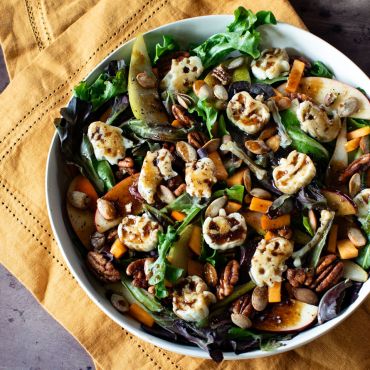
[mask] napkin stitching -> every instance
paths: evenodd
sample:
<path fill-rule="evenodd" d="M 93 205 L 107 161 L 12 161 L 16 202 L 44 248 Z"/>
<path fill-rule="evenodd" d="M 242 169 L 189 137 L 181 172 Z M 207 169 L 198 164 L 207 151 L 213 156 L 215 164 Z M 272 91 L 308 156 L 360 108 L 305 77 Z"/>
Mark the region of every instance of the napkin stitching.
<path fill-rule="evenodd" d="M 40 51 L 44 49 L 44 46 L 40 36 L 39 30 L 38 32 L 36 24 L 34 17 L 32 7 L 28 0 L 25 0 L 25 3 L 27 11 L 28 18 L 30 22 L 31 27 L 37 43 L 38 47 Z"/>
<path fill-rule="evenodd" d="M 11 145 L 5 152 L 2 156 L 0 160 L 0 162 L 4 160 L 5 159 L 7 155 L 9 155 L 12 150 L 17 144 L 34 126 L 37 123 L 51 110 L 63 100 L 70 94 L 70 92 L 66 92 L 65 94 L 61 96 L 61 97 L 42 112 L 41 112 L 40 116 L 31 123 Z"/>
<path fill-rule="evenodd" d="M 27 207 L 26 205 L 19 200 L 16 196 L 16 195 L 4 184 L 8 182 L 4 179 L 2 179 L 3 183 L 1 184 L 5 191 L 10 194 L 11 197 L 27 212 L 28 212 L 28 215 L 32 217 L 32 218 L 40 227 L 47 235 L 49 237 L 53 240 L 51 241 L 55 241 L 54 237 L 50 231 L 42 225 L 41 221 L 36 218 Z"/>
<path fill-rule="evenodd" d="M 68 273 L 73 280 L 75 278 L 74 277 L 69 270 L 58 258 L 54 256 L 50 250 L 48 250 L 47 246 L 42 242 L 28 226 L 23 223 L 12 209 L 3 201 L 1 201 L 1 204 L 16 221 L 30 234 L 31 234 L 32 238 L 36 240 L 39 244 L 41 246 L 45 249 L 52 258 L 56 260 L 59 265 Z"/>
<path fill-rule="evenodd" d="M 33 113 L 33 111 L 46 101 L 61 89 L 65 87 L 69 80 L 71 80 L 83 69 L 102 47 L 115 37 L 116 37 L 121 30 L 128 24 L 140 13 L 149 5 L 151 1 L 148 1 L 143 7 L 136 12 L 114 32 L 111 36 L 98 46 L 98 48 L 89 56 L 87 60 L 76 69 L 72 74 L 67 77 L 66 81 L 61 84 L 57 87 L 50 93 L 46 96 L 45 96 L 23 116 L 11 129 L 4 137 L 0 139 L 0 144 L 2 144 L 7 137 L 11 135 L 20 124 Z M 124 42 L 129 38 L 159 10 L 166 4 L 168 3 L 168 0 L 162 0 L 162 3 L 150 14 L 142 21 L 125 37 L 117 44 L 114 49 L 104 56 L 103 60 L 104 59 L 120 46 Z"/>
<path fill-rule="evenodd" d="M 44 8 L 42 5 L 42 4 L 41 0 L 38 0 L 37 3 L 37 7 L 39 11 L 40 15 L 40 18 L 43 26 L 44 32 L 48 41 L 50 42 L 52 39 L 50 34 L 46 25 L 45 15 L 44 12 Z"/>
<path fill-rule="evenodd" d="M 166 353 L 160 348 L 155 345 L 153 345 L 154 349 L 158 350 L 162 355 L 164 357 L 169 361 L 170 361 L 173 366 L 175 366 L 176 369 L 178 369 L 182 370 L 182 367 L 174 363 Z M 130 337 L 130 339 L 133 339 L 133 336 L 125 329 L 121 327 L 122 331 L 124 331 L 126 335 Z"/>

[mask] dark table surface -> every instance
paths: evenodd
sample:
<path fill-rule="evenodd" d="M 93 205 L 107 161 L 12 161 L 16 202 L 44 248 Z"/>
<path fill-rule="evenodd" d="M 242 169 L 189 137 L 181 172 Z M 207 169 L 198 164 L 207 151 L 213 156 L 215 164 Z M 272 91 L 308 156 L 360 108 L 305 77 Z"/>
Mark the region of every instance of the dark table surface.
<path fill-rule="evenodd" d="M 0 266 L 0 369 L 30 369 L 93 369 L 93 364 L 87 353 L 71 335 L 67 332 L 49 315 L 38 304 L 32 296 L 4 267 Z M 369 75 L 370 69 L 370 25 L 368 20 L 370 15 L 370 0 L 338 0 L 334 1 L 316 0 L 307 1 L 299 0 L 290 1 L 307 26 L 310 31 L 332 44 L 348 56 Z M 0 52 L 0 92 L 8 85 L 8 79 L 3 59 Z"/>

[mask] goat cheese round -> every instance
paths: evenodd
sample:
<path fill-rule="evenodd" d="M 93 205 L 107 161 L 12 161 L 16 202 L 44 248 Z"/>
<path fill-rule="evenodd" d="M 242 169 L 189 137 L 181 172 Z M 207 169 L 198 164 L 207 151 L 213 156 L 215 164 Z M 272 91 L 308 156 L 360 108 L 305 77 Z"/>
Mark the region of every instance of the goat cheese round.
<path fill-rule="evenodd" d="M 212 194 L 212 185 L 217 182 L 215 175 L 215 166 L 213 162 L 210 158 L 202 158 L 201 160 L 186 163 L 185 172 L 186 191 L 189 195 L 194 196 L 200 198 L 210 198 Z"/>
<path fill-rule="evenodd" d="M 124 147 L 125 140 L 122 135 L 122 131 L 120 128 L 109 125 L 103 122 L 98 121 L 92 123 L 89 125 L 87 135 L 90 141 L 94 151 L 94 154 L 97 160 L 106 160 L 112 165 L 116 165 L 118 161 L 124 158 L 125 154 L 125 145 Z"/>
<path fill-rule="evenodd" d="M 282 274 L 286 269 L 285 261 L 293 254 L 293 243 L 286 239 L 281 237 L 276 237 L 267 242 L 264 238 L 259 243 L 251 261 L 250 274 L 257 286 L 262 286 L 267 285 L 272 287 L 275 282 L 282 282 Z"/>
<path fill-rule="evenodd" d="M 158 186 L 163 179 L 167 180 L 171 178 L 176 176 L 177 174 L 172 168 L 172 164 L 173 158 L 170 152 L 166 149 L 163 148 L 154 152 L 147 152 L 146 156 L 143 162 L 139 177 L 138 184 L 138 190 L 140 194 L 143 198 L 148 204 L 153 204 L 155 201 L 154 197 L 156 193 Z"/>
<path fill-rule="evenodd" d="M 209 314 L 209 305 L 216 302 L 216 298 L 214 294 L 208 290 L 206 283 L 199 277 L 194 275 L 186 278 L 176 286 L 173 296 L 173 310 L 176 315 L 182 319 L 189 322 L 196 322 L 206 318 Z"/>
<path fill-rule="evenodd" d="M 322 142 L 329 142 L 334 140 L 338 135 L 341 128 L 341 121 L 339 116 L 337 114 L 330 120 L 325 110 L 320 108 L 309 101 L 305 101 L 300 103 L 297 109 L 297 116 L 300 122 L 300 128 L 314 138 Z"/>
<path fill-rule="evenodd" d="M 191 88 L 193 83 L 196 81 L 203 71 L 204 69 L 200 58 L 196 56 L 190 56 L 192 57 L 183 58 L 182 60 L 172 59 L 171 68 L 169 72 L 165 76 L 161 82 L 160 85 L 161 90 L 165 90 L 180 93 L 185 93 Z"/>
<path fill-rule="evenodd" d="M 158 168 L 154 162 L 157 157 L 157 152 L 147 152 L 146 156 L 143 162 L 139 177 L 138 184 L 138 191 L 143 198 L 148 204 L 152 204 L 155 202 L 154 198 L 158 186 L 162 180 L 162 177 Z"/>
<path fill-rule="evenodd" d="M 286 194 L 293 194 L 297 192 L 302 188 L 310 183 L 316 174 L 316 169 L 311 159 L 308 155 L 294 151 L 289 154 L 287 158 L 281 158 L 278 166 L 274 169 L 272 174 L 275 186 L 282 192 Z"/>
<path fill-rule="evenodd" d="M 249 93 L 243 91 L 234 95 L 227 105 L 226 113 L 230 121 L 243 131 L 249 134 L 253 134 L 258 132 L 266 125 L 270 118 L 269 108 L 264 103 L 257 99 L 253 99 Z"/>
<path fill-rule="evenodd" d="M 145 213 L 141 216 L 129 215 L 123 218 L 121 223 L 118 227 L 118 235 L 121 242 L 129 248 L 141 252 L 148 252 L 155 249 L 158 243 L 158 232 L 162 229 L 158 222 L 151 220 Z"/>
<path fill-rule="evenodd" d="M 227 250 L 242 245 L 246 239 L 247 233 L 247 228 L 245 220 L 241 214 L 236 212 L 226 215 L 225 209 L 221 209 L 218 216 L 214 217 L 207 217 L 203 224 L 202 228 L 204 240 L 206 241 L 210 248 L 217 250 Z"/>
<path fill-rule="evenodd" d="M 353 201 L 354 201 L 357 207 L 357 214 L 358 218 L 364 218 L 368 217 L 370 209 L 370 188 L 365 188 L 367 189 L 364 189 L 354 197 Z"/>
<path fill-rule="evenodd" d="M 287 75 L 290 69 L 289 57 L 285 49 L 274 48 L 276 49 L 265 49 L 257 60 L 253 60 L 251 64 L 251 70 L 253 74 L 256 78 L 261 80 L 277 78 L 283 75 Z"/>

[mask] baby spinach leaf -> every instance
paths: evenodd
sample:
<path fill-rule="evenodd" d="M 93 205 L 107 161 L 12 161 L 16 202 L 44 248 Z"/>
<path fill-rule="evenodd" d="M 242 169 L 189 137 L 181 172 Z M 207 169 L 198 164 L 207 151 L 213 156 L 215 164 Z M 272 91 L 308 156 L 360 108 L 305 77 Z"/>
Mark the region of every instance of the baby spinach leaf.
<path fill-rule="evenodd" d="M 260 54 L 258 48 L 260 40 L 260 33 L 255 29 L 262 24 L 276 24 L 276 20 L 273 14 L 265 11 L 254 14 L 251 10 L 248 10 L 243 7 L 240 7 L 234 11 L 234 20 L 231 24 L 227 26 L 227 31 L 223 33 L 219 33 L 212 36 L 192 51 L 201 59 L 204 66 L 206 68 L 217 64 L 229 54 L 234 51 L 239 51 L 243 53 L 248 54 L 254 58 L 258 58 Z"/>
<path fill-rule="evenodd" d="M 309 74 L 312 76 L 323 77 L 332 79 L 334 75 L 332 71 L 323 63 L 321 61 L 317 61 L 313 63 L 309 71 Z"/>
<path fill-rule="evenodd" d="M 161 56 L 170 51 L 174 51 L 179 49 L 179 47 L 177 43 L 172 36 L 168 35 L 163 35 L 163 42 L 162 44 L 158 43 L 156 44 L 155 51 L 156 51 L 153 63 L 156 63 Z"/>
<path fill-rule="evenodd" d="M 97 161 L 96 169 L 97 173 L 100 178 L 104 183 L 105 191 L 107 191 L 112 188 L 115 184 L 115 179 L 111 168 L 110 165 L 107 160 Z"/>
<path fill-rule="evenodd" d="M 283 124 L 286 128 L 289 136 L 292 140 L 291 146 L 298 151 L 306 154 L 312 157 L 317 161 L 324 160 L 329 160 L 329 154 L 327 149 L 318 142 L 303 132 L 299 126 L 299 122 L 297 117 L 295 113 L 288 109 L 280 112 L 281 119 Z"/>
<path fill-rule="evenodd" d="M 287 80 L 288 77 L 286 76 L 281 76 L 271 79 L 266 79 L 262 80 L 258 79 L 253 79 L 253 83 L 261 84 L 265 84 L 272 85 L 278 82 L 282 82 Z"/>

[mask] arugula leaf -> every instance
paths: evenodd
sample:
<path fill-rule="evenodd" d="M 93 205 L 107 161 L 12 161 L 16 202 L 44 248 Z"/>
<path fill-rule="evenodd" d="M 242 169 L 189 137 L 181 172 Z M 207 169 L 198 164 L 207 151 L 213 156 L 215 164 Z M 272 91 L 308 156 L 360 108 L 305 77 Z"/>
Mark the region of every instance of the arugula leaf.
<path fill-rule="evenodd" d="M 264 11 L 254 14 L 251 10 L 247 10 L 243 7 L 238 7 L 234 13 L 234 20 L 231 24 L 227 26 L 227 31 L 223 33 L 219 33 L 212 36 L 192 51 L 202 60 L 203 67 L 207 68 L 218 63 L 233 51 L 239 51 L 243 53 L 248 54 L 254 58 L 258 58 L 260 55 L 258 48 L 260 40 L 260 33 L 255 29 L 259 26 L 265 24 L 276 24 L 276 20 L 274 16 L 271 12 Z"/>
<path fill-rule="evenodd" d="M 79 84 L 74 87 L 74 96 L 75 96 L 84 101 L 92 103 L 93 111 L 95 111 L 106 102 L 117 95 L 122 94 L 127 92 L 127 78 L 125 69 L 119 69 L 114 76 L 110 76 L 106 71 L 99 75 L 97 79 L 91 84 L 89 84 L 85 81 L 80 82 Z"/>
<path fill-rule="evenodd" d="M 185 219 L 182 221 L 178 227 L 170 225 L 167 229 L 166 233 L 161 232 L 159 233 L 158 256 L 157 260 L 149 266 L 153 276 L 149 280 L 149 285 L 155 285 L 156 297 L 160 298 L 164 298 L 168 296 L 168 292 L 165 286 L 164 282 L 166 275 L 167 267 L 168 269 L 167 255 L 169 251 L 173 244 L 185 229 L 187 225 L 189 225 L 202 209 L 204 207 L 194 205 L 189 211 Z M 170 273 L 175 274 L 179 274 L 181 269 L 175 270 L 171 270 Z"/>
<path fill-rule="evenodd" d="M 163 35 L 163 44 L 157 43 L 155 48 L 156 52 L 153 62 L 154 63 L 156 63 L 160 57 L 169 51 L 174 51 L 179 49 L 179 47 L 177 43 L 172 36 L 168 35 Z"/>
<path fill-rule="evenodd" d="M 233 200 L 239 203 L 243 203 L 244 193 L 244 186 L 242 185 L 235 185 L 230 188 L 222 189 L 224 190 L 219 190 L 214 193 L 212 197 L 216 198 L 220 197 L 224 195 L 227 195 L 230 200 Z"/>
<path fill-rule="evenodd" d="M 184 269 L 176 267 L 170 264 L 167 264 L 166 266 L 165 277 L 169 282 L 174 283 L 178 281 L 183 275 L 184 273 Z"/>
<path fill-rule="evenodd" d="M 323 160 L 329 160 L 329 154 L 326 148 L 324 147 L 318 142 L 303 132 L 300 127 L 299 121 L 295 113 L 289 109 L 280 112 L 280 115 L 282 122 L 286 129 L 288 134 L 292 140 L 291 146 L 300 152 L 307 154 L 311 156 L 318 161 Z"/>
<path fill-rule="evenodd" d="M 309 74 L 313 76 L 329 78 L 332 79 L 334 75 L 332 71 L 323 63 L 321 61 L 317 61 L 313 63 L 312 66 L 309 71 Z"/>
<path fill-rule="evenodd" d="M 198 99 L 192 92 L 191 96 L 196 102 L 197 103 L 188 108 L 189 113 L 197 113 L 198 116 L 204 120 L 208 131 L 211 138 L 213 137 L 212 131 L 215 124 L 217 120 L 218 115 L 218 111 L 211 103 L 204 99 L 205 100 Z"/>

